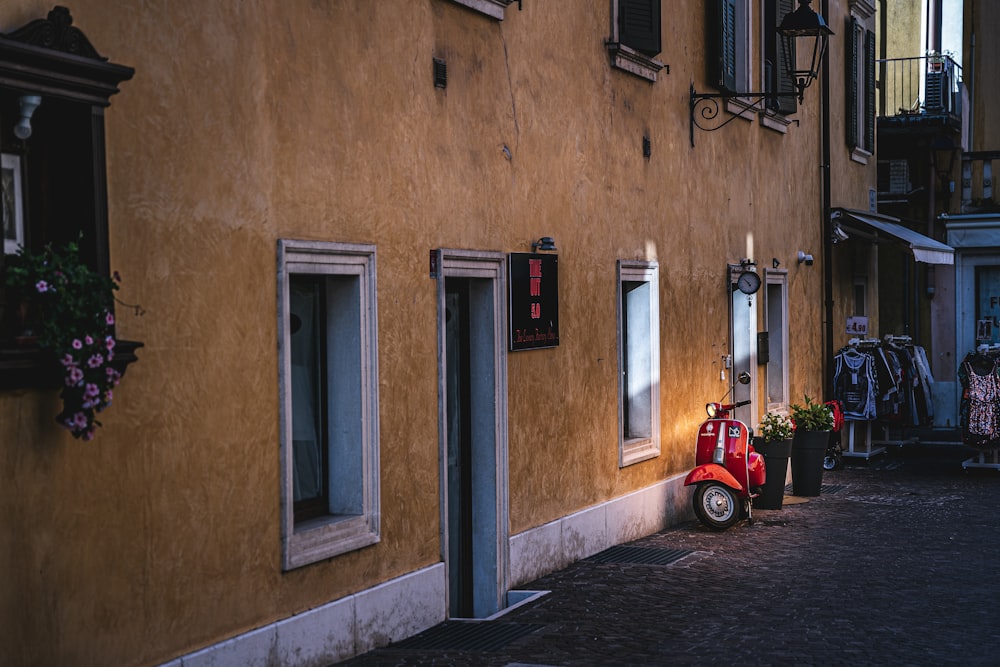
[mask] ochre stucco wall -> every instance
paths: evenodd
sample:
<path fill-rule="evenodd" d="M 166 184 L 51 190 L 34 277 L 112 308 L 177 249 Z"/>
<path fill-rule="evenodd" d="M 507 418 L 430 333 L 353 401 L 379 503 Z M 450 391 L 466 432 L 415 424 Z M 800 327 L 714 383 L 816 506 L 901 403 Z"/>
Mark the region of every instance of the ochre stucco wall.
<path fill-rule="evenodd" d="M 829 83 L 831 106 L 830 139 L 831 207 L 868 211 L 870 207 L 869 191 L 877 188 L 877 136 L 875 155 L 867 156 L 855 152 L 848 146 L 845 122 L 846 54 L 847 25 L 850 15 L 847 5 L 831 2 L 827 21 L 836 34 L 830 41 L 829 66 Z M 854 280 L 862 277 L 867 280 L 866 305 L 870 337 L 880 337 L 884 332 L 880 331 L 878 279 L 880 265 L 878 248 L 865 239 L 853 239 L 835 244 L 830 249 L 833 262 L 832 349 L 836 351 L 857 335 L 846 332 L 847 317 L 855 315 Z M 919 34 L 919 13 L 905 12 L 902 3 L 890 2 L 889 22 L 893 25 L 916 21 L 916 33 Z M 868 29 L 877 31 L 880 24 L 881 3 L 875 2 L 877 12 L 867 25 Z M 895 49 L 911 49 L 909 45 L 901 45 L 894 42 L 889 45 L 889 57 L 902 57 Z M 899 32 L 904 36 L 913 34 L 904 30 Z"/>
<path fill-rule="evenodd" d="M 1000 23 L 1000 6 L 988 0 L 966 0 L 966 17 L 971 16 L 974 22 L 975 41 L 973 54 L 972 27 L 966 24 L 964 44 L 966 50 L 963 73 L 975 97 L 973 108 L 972 145 L 969 149 L 975 151 L 996 150 L 1000 143 L 1000 130 L 997 126 L 995 113 L 1000 95 L 1000 88 L 995 84 L 1000 78 L 1000 44 L 997 39 L 997 27 Z M 977 185 L 980 180 L 977 173 Z"/>
<path fill-rule="evenodd" d="M 603 43 L 610 30 L 607 7 L 591 12 L 574 3 L 514 3 L 501 24 L 444 0 L 208 4 L 191 1 L 106 3 L 82 0 L 71 7 L 75 21 L 104 56 L 137 69 L 106 115 L 112 266 L 123 275 L 122 300 L 142 305 L 143 314 L 120 308 L 119 334 L 143 343 L 93 444 L 76 443 L 54 425 L 55 394 L 34 392 L 0 393 L 0 506 L 5 507 L 0 569 L 15 574 L 0 594 L 0 644 L 14 648 L 16 664 L 150 664 L 386 581 L 440 560 L 435 282 L 428 277 L 428 250 L 441 247 L 524 253 L 540 235 L 554 236 L 559 249 L 561 343 L 555 348 L 508 355 L 511 535 L 681 473 L 693 464 L 693 435 L 705 403 L 726 393 L 718 373 L 729 346 L 726 265 L 751 255 L 763 270 L 777 257 L 789 273 L 791 398 L 822 395 L 822 266 L 817 85 L 784 134 L 739 119 L 720 131 L 688 137 L 688 86 L 705 90 L 701 9 L 665 11 L 662 61 L 669 65 L 655 85 L 610 67 Z M 281 238 L 377 244 L 382 540 L 378 545 L 286 573 L 281 573 L 276 310 L 276 241 Z M 662 455 L 619 470 L 617 466 L 616 259 L 651 259 L 660 262 Z M 834 204 L 865 208 L 870 169 L 846 164 L 835 149 L 833 167 L 851 174 L 835 188 Z M 48 12 L 47 3 L 21 0 L 0 7 L 0 30 L 8 31 Z M 448 88 L 433 88 L 431 57 L 448 60 Z M 799 249 L 815 254 L 814 266 L 796 265 Z M 833 43 L 831 82 L 843 76 Z M 651 138 L 652 156 L 642 157 L 642 136 Z"/>

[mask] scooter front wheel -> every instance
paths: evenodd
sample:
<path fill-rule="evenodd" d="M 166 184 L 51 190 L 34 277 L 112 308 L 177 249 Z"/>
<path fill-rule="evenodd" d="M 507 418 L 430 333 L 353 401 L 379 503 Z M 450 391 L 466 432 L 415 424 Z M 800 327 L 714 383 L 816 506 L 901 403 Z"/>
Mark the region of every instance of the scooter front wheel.
<path fill-rule="evenodd" d="M 742 512 L 742 503 L 734 490 L 720 483 L 714 482 L 705 482 L 698 485 L 693 496 L 693 508 L 699 520 L 707 527 L 714 530 L 724 530 L 732 526 L 740 520 Z"/>

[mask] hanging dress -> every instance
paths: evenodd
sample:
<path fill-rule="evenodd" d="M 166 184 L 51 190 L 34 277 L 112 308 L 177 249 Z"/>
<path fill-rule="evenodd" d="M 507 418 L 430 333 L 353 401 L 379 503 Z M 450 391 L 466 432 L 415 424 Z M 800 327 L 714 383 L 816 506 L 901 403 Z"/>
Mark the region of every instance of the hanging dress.
<path fill-rule="evenodd" d="M 976 355 L 963 361 L 959 375 L 964 389 L 962 412 L 963 440 L 968 444 L 987 447 L 1000 436 L 1000 377 L 998 377 L 996 364 L 993 360 Z"/>

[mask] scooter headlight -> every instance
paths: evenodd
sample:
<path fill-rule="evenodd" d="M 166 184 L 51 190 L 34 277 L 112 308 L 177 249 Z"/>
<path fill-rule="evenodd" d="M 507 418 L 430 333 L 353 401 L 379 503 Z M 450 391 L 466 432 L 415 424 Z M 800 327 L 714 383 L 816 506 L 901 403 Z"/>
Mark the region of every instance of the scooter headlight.
<path fill-rule="evenodd" d="M 717 408 L 718 408 L 717 404 L 713 403 L 707 403 L 706 406 L 706 412 L 709 418 L 715 418 L 717 413 Z"/>

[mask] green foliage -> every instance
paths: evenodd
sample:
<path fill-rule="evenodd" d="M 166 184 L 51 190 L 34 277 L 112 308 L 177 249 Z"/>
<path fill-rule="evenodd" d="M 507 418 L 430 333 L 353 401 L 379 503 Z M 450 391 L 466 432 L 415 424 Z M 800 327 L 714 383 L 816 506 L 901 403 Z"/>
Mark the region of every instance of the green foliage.
<path fill-rule="evenodd" d="M 92 439 L 99 423 L 94 416 L 111 404 L 113 387 L 118 384 L 120 373 L 111 366 L 115 348 L 113 307 L 114 291 L 119 288 L 115 281 L 92 270 L 81 260 L 77 243 L 70 243 L 58 249 L 47 246 L 40 254 L 21 249 L 17 254 L 6 258 L 5 283 L 8 290 L 8 303 L 17 306 L 23 317 L 19 334 L 37 336 L 38 346 L 53 352 L 64 369 L 63 411 L 55 418 L 77 438 Z"/>
<path fill-rule="evenodd" d="M 759 425 L 756 434 L 766 442 L 786 440 L 792 438 L 795 430 L 795 423 L 787 416 L 776 413 L 767 413 L 762 419 Z"/>
<path fill-rule="evenodd" d="M 797 429 L 812 431 L 830 431 L 833 427 L 833 414 L 829 407 L 822 403 L 814 403 L 807 394 L 804 398 L 804 405 L 795 404 L 791 405 L 791 416 Z"/>

